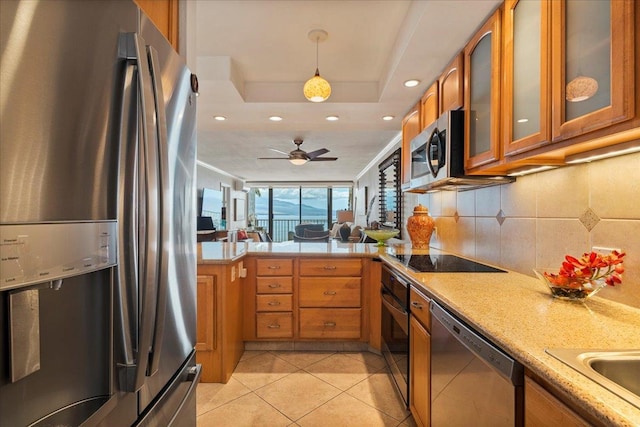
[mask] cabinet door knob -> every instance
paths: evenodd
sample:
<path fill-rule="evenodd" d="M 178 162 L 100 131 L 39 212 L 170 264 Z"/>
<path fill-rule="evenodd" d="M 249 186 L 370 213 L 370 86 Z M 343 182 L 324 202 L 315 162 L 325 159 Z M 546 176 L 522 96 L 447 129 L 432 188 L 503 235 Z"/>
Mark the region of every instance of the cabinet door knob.
<path fill-rule="evenodd" d="M 422 304 L 416 301 L 412 301 L 414 302 L 411 302 L 411 306 L 418 309 L 422 310 L 423 306 Z"/>
<path fill-rule="evenodd" d="M 279 329 L 280 327 L 280 325 L 278 324 L 272 324 L 268 325 L 268 328 L 273 329 Z"/>
<path fill-rule="evenodd" d="M 323 268 L 326 270 L 335 270 L 338 268 L 335 266 L 324 266 Z"/>
<path fill-rule="evenodd" d="M 277 306 L 281 304 L 281 302 L 279 301 L 271 301 L 267 303 L 269 304 L 267 305 L 273 306 Z"/>
<path fill-rule="evenodd" d="M 268 269 L 280 269 L 280 266 L 276 265 L 272 266 L 268 266 Z"/>
<path fill-rule="evenodd" d="M 324 295 L 336 295 L 337 292 L 336 291 L 328 290 L 326 291 L 324 291 Z"/>
<path fill-rule="evenodd" d="M 269 284 L 269 288 L 279 288 L 281 285 L 278 283 L 271 283 L 273 284 Z"/>
<path fill-rule="evenodd" d="M 334 327 L 336 326 L 336 322 L 334 322 L 326 321 L 325 323 L 324 321 L 324 326 L 327 327 Z"/>

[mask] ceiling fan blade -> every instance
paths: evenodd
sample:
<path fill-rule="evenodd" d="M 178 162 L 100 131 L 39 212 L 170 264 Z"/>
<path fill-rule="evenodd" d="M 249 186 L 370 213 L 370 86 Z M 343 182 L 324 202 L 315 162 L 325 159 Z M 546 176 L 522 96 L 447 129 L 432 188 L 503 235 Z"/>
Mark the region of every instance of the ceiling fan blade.
<path fill-rule="evenodd" d="M 316 158 L 312 158 L 308 161 L 334 161 L 338 159 L 337 157 L 314 157 Z"/>
<path fill-rule="evenodd" d="M 264 158 L 259 158 L 257 159 L 264 160 L 289 160 L 289 158 L 284 158 L 280 157 L 276 158 L 272 158 L 262 157 Z"/>
<path fill-rule="evenodd" d="M 289 156 L 289 153 L 278 150 L 277 149 L 269 148 L 269 150 L 274 151 L 281 154 L 288 156 Z"/>
<path fill-rule="evenodd" d="M 310 152 L 307 153 L 308 158 L 312 160 L 317 157 L 321 155 L 329 152 L 329 150 L 325 148 L 324 148 Z"/>

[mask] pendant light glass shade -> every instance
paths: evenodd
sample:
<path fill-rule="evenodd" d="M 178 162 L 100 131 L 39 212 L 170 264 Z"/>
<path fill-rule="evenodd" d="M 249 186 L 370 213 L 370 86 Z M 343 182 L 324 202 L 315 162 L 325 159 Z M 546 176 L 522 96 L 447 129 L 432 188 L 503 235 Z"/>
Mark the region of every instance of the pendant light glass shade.
<path fill-rule="evenodd" d="M 319 75 L 319 71 L 317 68 L 315 75 L 306 82 L 303 89 L 304 95 L 309 101 L 314 102 L 322 102 L 328 99 L 331 94 L 331 87 L 328 81 L 323 78 Z"/>
<path fill-rule="evenodd" d="M 319 73 L 318 62 L 318 43 L 325 40 L 328 36 L 327 32 L 323 30 L 312 30 L 308 35 L 309 39 L 316 42 L 316 68 L 315 75 L 304 84 L 303 91 L 304 95 L 309 101 L 318 103 L 326 101 L 331 96 L 331 87 L 328 81 L 321 77 Z"/>

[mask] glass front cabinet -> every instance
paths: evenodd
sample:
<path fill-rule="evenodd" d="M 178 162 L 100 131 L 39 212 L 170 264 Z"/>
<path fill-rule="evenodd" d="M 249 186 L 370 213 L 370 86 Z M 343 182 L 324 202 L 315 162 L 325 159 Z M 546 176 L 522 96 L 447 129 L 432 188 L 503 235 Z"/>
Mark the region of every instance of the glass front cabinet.
<path fill-rule="evenodd" d="M 500 141 L 500 83 L 501 43 L 500 31 L 501 21 L 501 10 L 497 9 L 470 41 L 464 49 L 464 78 L 465 132 L 465 168 L 469 169 L 498 161 L 501 157 L 502 151 Z"/>
<path fill-rule="evenodd" d="M 552 13 L 552 84 L 553 122 L 552 137 L 554 141 L 566 139 L 630 119 L 634 116 L 634 0 L 565 0 L 561 1 L 551 1 Z"/>
<path fill-rule="evenodd" d="M 504 74 L 502 139 L 505 158 L 546 145 L 578 136 L 634 118 L 634 77 L 633 0 L 506 0 L 504 18 Z"/>

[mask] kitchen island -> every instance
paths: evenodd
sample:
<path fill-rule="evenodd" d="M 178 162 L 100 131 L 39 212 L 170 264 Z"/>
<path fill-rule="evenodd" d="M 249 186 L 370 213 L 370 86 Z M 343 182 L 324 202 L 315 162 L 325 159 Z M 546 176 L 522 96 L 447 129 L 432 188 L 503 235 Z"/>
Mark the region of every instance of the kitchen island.
<path fill-rule="evenodd" d="M 553 299 L 545 286 L 535 278 L 514 272 L 498 273 L 417 273 L 392 256 L 397 253 L 412 254 L 410 245 L 393 246 L 379 249 L 374 244 L 357 244 L 333 242 L 329 244 L 301 243 L 225 243 L 207 242 L 199 249 L 198 264 L 203 265 L 234 266 L 241 274 L 244 267 L 240 264 L 246 257 L 285 257 L 294 256 L 325 257 L 329 256 L 378 258 L 389 265 L 427 295 L 441 303 L 524 365 L 528 373 L 543 383 L 550 386 L 562 401 L 582 415 L 603 425 L 640 426 L 640 409 L 627 402 L 546 353 L 547 348 L 630 349 L 640 347 L 640 310 L 595 296 L 584 304 Z M 413 251 L 422 254 L 426 251 Z"/>

